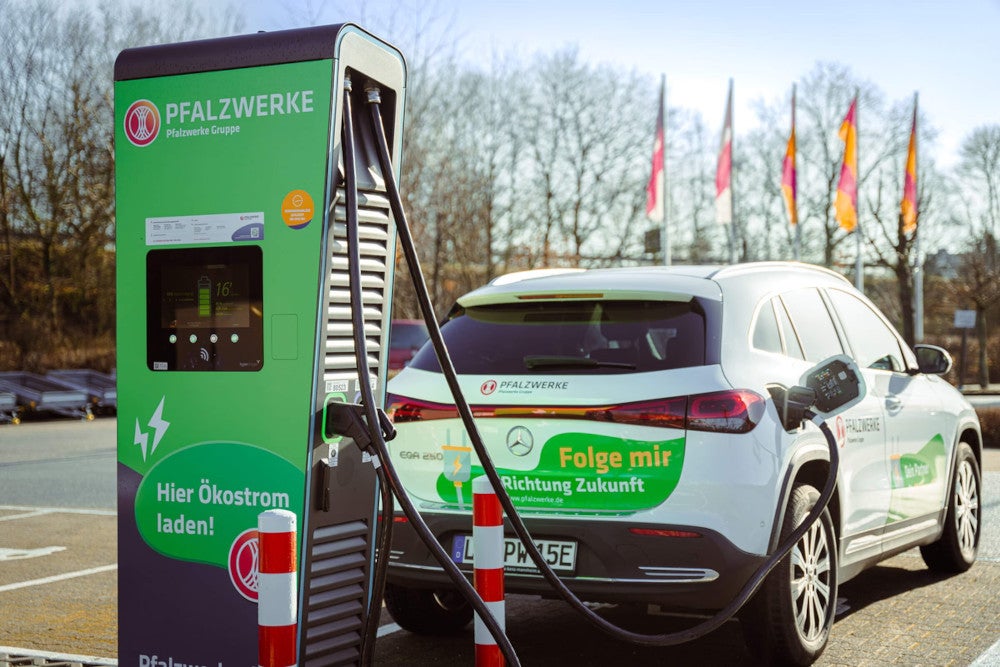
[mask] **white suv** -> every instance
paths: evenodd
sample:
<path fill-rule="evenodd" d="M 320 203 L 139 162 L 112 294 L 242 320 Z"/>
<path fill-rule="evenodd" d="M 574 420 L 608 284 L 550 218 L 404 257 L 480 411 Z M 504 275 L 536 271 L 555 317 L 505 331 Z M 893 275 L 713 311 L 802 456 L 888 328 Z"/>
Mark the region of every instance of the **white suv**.
<path fill-rule="evenodd" d="M 837 585 L 879 561 L 917 545 L 931 569 L 962 572 L 974 563 L 979 539 L 981 436 L 977 415 L 960 394 L 938 376 L 949 370 L 951 359 L 941 348 L 918 345 L 913 353 L 873 305 L 837 273 L 798 263 L 760 263 L 719 268 L 687 266 L 514 274 L 460 298 L 441 329 L 478 426 L 506 488 L 547 560 L 577 595 L 588 601 L 654 603 L 673 610 L 716 610 L 727 604 L 814 504 L 829 472 L 828 445 L 815 425 L 785 427 L 771 394 L 775 385 L 794 386 L 807 369 L 835 354 L 849 354 L 862 370 L 868 392 L 862 401 L 830 421 L 841 451 L 837 490 L 825 513 L 768 579 L 741 617 L 749 647 L 770 663 L 810 664 L 824 649 L 835 612 Z M 471 478 L 482 473 L 429 343 L 389 385 L 386 407 L 399 433 L 389 449 L 404 485 L 442 545 L 464 569 L 471 569 Z M 396 527 L 385 604 L 397 622 L 410 631 L 431 633 L 464 627 L 473 614 L 412 530 L 404 522 Z M 548 593 L 522 546 L 508 538 L 506 590 L 523 593 Z"/>

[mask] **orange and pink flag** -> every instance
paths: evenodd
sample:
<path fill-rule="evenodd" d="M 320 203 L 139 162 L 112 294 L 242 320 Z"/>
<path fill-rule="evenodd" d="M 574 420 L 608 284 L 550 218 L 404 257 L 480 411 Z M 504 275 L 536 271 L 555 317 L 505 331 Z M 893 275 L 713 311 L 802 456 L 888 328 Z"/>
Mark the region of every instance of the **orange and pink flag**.
<path fill-rule="evenodd" d="M 901 212 L 904 233 L 911 233 L 916 230 L 917 222 L 917 106 L 915 98 L 904 180 L 903 195 L 901 203 Z"/>
<path fill-rule="evenodd" d="M 716 181 L 716 221 L 720 224 L 731 224 L 733 215 L 732 164 L 733 121 L 732 96 L 733 92 L 732 81 L 730 79 L 724 123 L 717 164 Z"/>
<path fill-rule="evenodd" d="M 845 144 L 844 157 L 834 205 L 836 218 L 841 228 L 849 232 L 854 231 L 857 225 L 858 178 L 857 143 L 857 122 L 856 118 L 857 96 L 855 96 L 839 131 L 839 137 Z"/>
<path fill-rule="evenodd" d="M 661 79 L 661 83 L 653 151 L 651 172 L 646 190 L 647 196 L 646 211 L 647 217 L 652 221 L 663 222 L 665 213 L 664 169 L 665 134 L 664 111 L 665 79 Z"/>
<path fill-rule="evenodd" d="M 789 217 L 790 224 L 794 225 L 798 224 L 797 207 L 797 188 L 796 155 L 795 112 L 795 92 L 793 86 L 792 107 L 792 119 L 791 130 L 787 145 L 785 157 L 783 161 L 781 187 Z"/>

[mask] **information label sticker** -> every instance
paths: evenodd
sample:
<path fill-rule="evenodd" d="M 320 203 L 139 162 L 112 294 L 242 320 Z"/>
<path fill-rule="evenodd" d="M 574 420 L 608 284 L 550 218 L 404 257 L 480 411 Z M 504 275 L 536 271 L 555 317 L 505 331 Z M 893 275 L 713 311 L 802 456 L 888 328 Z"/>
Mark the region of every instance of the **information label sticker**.
<path fill-rule="evenodd" d="M 264 212 L 236 213 L 146 218 L 146 246 L 193 244 L 215 244 L 263 240 L 264 234 Z"/>

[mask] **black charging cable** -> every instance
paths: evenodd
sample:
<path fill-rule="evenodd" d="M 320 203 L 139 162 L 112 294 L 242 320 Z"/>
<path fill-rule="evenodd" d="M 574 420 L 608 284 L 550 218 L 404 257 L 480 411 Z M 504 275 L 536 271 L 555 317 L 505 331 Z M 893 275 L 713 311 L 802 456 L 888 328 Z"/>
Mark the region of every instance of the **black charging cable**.
<path fill-rule="evenodd" d="M 408 497 L 403 486 L 391 464 L 373 391 L 369 379 L 366 336 L 364 328 L 358 225 L 357 192 L 353 120 L 351 108 L 351 84 L 349 78 L 345 83 L 343 110 L 343 146 L 347 216 L 348 259 L 351 306 L 359 387 L 367 426 L 375 452 L 373 462 L 386 489 L 390 489 L 399 500 L 404 513 L 435 557 L 479 615 L 482 622 L 496 642 L 508 664 L 519 667 L 520 662 L 513 647 L 501 626 L 474 588 L 440 545 Z M 380 544 L 375 566 L 376 572 L 362 653 L 362 665 L 371 665 L 389 558 L 390 546 Z M 384 504 L 382 518 L 383 534 L 390 532 L 394 514 L 390 497 L 389 505 Z M 389 172 L 385 174 L 386 183 L 395 182 L 388 162 Z"/>
<path fill-rule="evenodd" d="M 370 376 L 363 308 L 360 263 L 360 249 L 358 223 L 358 203 L 352 120 L 350 110 L 351 81 L 348 77 L 345 81 L 343 135 L 345 174 L 346 231 L 349 260 L 348 264 L 352 322 L 355 344 L 355 358 L 359 389 L 364 399 L 362 403 L 366 424 L 381 429 L 369 380 Z M 375 566 L 369 598 L 369 604 L 362 646 L 361 665 L 372 665 L 374 657 L 374 647 L 380 622 L 382 603 L 388 568 Z M 382 509 L 377 522 L 376 563 L 380 554 L 384 558 L 391 550 L 394 505 L 392 491 L 377 456 L 373 460 L 378 479 Z"/>
<path fill-rule="evenodd" d="M 661 634 L 646 634 L 633 632 L 615 625 L 597 614 L 575 595 L 550 567 L 538 550 L 527 528 L 513 504 L 487 451 L 477 427 L 470 407 L 462 392 L 458 378 L 436 319 L 392 170 L 388 147 L 379 107 L 380 101 L 377 91 L 369 91 L 368 98 L 373 127 L 376 134 L 378 155 L 399 237 L 423 317 L 440 366 L 466 430 L 482 466 L 494 489 L 509 521 L 541 574 L 561 598 L 604 632 L 621 640 L 640 645 L 655 646 L 670 646 L 692 641 L 718 628 L 736 614 L 755 593 L 769 574 L 819 518 L 834 494 L 839 466 L 839 454 L 835 438 L 826 424 L 811 411 L 806 410 L 806 417 L 818 425 L 826 438 L 830 453 L 830 468 L 828 478 L 817 502 L 803 521 L 759 568 L 730 603 L 710 618 L 683 631 Z"/>

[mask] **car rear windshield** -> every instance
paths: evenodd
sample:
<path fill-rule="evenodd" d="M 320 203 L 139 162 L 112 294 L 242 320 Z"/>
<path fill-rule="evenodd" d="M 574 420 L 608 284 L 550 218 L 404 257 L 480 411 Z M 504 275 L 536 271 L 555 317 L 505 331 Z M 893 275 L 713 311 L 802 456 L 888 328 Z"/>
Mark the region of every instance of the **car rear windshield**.
<path fill-rule="evenodd" d="M 536 301 L 457 308 L 441 329 L 457 372 L 465 374 L 607 374 L 666 370 L 705 364 L 705 316 L 697 302 L 574 300 Z M 428 345 L 423 348 L 411 362 L 413 368 L 436 372 L 440 370 L 433 348 Z"/>

